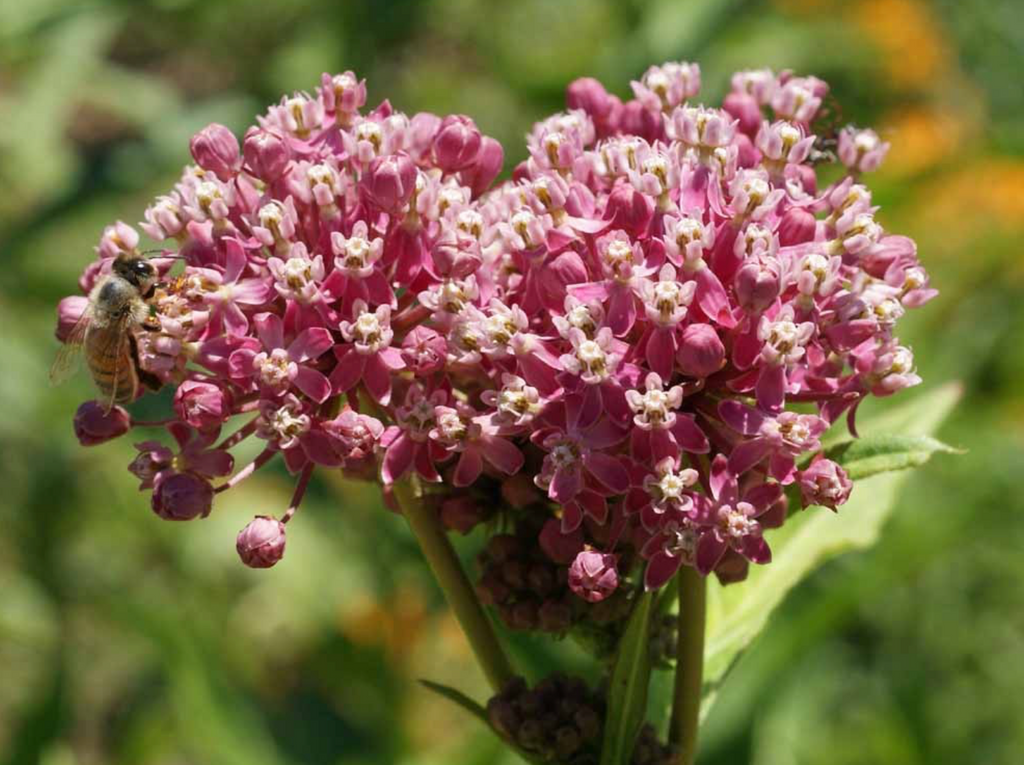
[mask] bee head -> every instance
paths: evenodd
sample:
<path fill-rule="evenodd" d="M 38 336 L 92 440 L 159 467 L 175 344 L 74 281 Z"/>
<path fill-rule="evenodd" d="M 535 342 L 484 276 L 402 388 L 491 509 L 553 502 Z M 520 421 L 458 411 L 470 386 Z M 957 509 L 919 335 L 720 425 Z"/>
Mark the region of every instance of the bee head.
<path fill-rule="evenodd" d="M 157 271 L 153 264 L 142 257 L 119 258 L 114 261 L 112 269 L 115 273 L 136 287 L 144 294 L 153 286 L 158 276 Z"/>

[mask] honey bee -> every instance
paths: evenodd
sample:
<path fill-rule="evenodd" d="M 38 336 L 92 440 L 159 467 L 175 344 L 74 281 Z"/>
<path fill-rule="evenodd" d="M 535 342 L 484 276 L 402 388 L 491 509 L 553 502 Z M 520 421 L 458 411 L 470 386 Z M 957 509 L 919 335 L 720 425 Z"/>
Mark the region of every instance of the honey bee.
<path fill-rule="evenodd" d="M 140 255 L 125 252 L 113 261 L 111 273 L 100 279 L 90 292 L 87 307 L 69 334 L 64 345 L 59 351 L 50 372 L 50 381 L 55 384 L 64 381 L 77 367 L 77 361 L 83 355 L 100 394 L 99 401 L 107 414 L 115 404 L 131 403 L 138 395 L 140 382 L 150 387 L 159 387 L 159 380 L 139 368 L 136 333 L 141 327 L 151 327 L 149 300 L 155 292 L 159 277 L 156 267 Z"/>

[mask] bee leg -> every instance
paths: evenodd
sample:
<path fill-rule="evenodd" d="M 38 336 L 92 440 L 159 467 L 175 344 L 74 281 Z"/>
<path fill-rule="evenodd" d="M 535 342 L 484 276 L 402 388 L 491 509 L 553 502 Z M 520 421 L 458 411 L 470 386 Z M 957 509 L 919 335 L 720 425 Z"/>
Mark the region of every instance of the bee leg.
<path fill-rule="evenodd" d="M 160 390 L 163 386 L 163 382 L 155 375 L 143 369 L 140 362 L 136 337 L 133 335 L 129 335 L 130 341 L 130 351 L 132 359 L 139 381 L 148 389 L 155 392 Z"/>

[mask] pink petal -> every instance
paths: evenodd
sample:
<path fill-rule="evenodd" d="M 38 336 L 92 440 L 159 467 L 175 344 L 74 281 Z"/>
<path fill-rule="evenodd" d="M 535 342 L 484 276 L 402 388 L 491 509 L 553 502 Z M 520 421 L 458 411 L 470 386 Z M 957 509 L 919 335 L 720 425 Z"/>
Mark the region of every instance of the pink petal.
<path fill-rule="evenodd" d="M 236 282 L 246 267 L 247 259 L 242 245 L 235 237 L 224 237 L 223 240 L 225 252 L 225 260 L 224 283 L 230 284 Z"/>
<path fill-rule="evenodd" d="M 785 401 L 786 379 L 785 367 L 779 365 L 770 365 L 762 368 L 755 388 L 758 405 L 767 411 L 775 413 L 781 411 Z"/>
<path fill-rule="evenodd" d="M 508 475 L 516 474 L 522 467 L 525 461 L 522 452 L 511 442 L 504 438 L 496 436 L 483 436 L 480 440 L 483 457 L 493 466 L 500 471 Z"/>
<path fill-rule="evenodd" d="M 676 352 L 676 343 L 674 335 L 674 329 L 654 328 L 648 338 L 645 354 L 650 369 L 658 374 L 664 381 L 671 378 L 675 352 Z"/>
<path fill-rule="evenodd" d="M 479 450 L 474 448 L 468 448 L 462 452 L 455 471 L 453 475 L 453 484 L 458 487 L 464 487 L 469 486 L 474 483 L 482 471 L 483 467 L 483 462 Z"/>
<path fill-rule="evenodd" d="M 363 370 L 363 378 L 367 388 L 374 400 L 383 406 L 387 406 L 390 402 L 391 390 L 391 372 L 378 353 L 365 357 L 365 366 Z"/>
<path fill-rule="evenodd" d="M 721 503 L 730 503 L 735 499 L 738 489 L 736 478 L 730 471 L 728 465 L 728 460 L 724 454 L 718 454 L 712 462 L 710 473 L 710 484 L 713 496 Z"/>
<path fill-rule="evenodd" d="M 622 336 L 629 332 L 635 322 L 637 311 L 635 298 L 631 288 L 617 285 L 610 292 L 610 299 L 607 320 L 608 325 L 616 336 Z"/>
<path fill-rule="evenodd" d="M 268 302 L 273 291 L 271 286 L 265 279 L 254 278 L 240 281 L 234 284 L 231 289 L 231 302 L 249 305 L 261 305 Z"/>
<path fill-rule="evenodd" d="M 579 505 L 575 501 L 564 504 L 562 507 L 561 525 L 560 529 L 562 534 L 569 534 L 577 530 L 583 522 L 583 514 Z"/>
<path fill-rule="evenodd" d="M 318 464 L 328 467 L 339 467 L 343 462 L 333 447 L 330 437 L 321 430 L 310 430 L 301 440 L 302 447 L 309 459 Z"/>
<path fill-rule="evenodd" d="M 684 451 L 697 454 L 704 454 L 709 452 L 710 446 L 707 438 L 695 421 L 693 415 L 687 414 L 677 414 L 676 421 L 671 430 L 678 444 Z"/>
<path fill-rule="evenodd" d="M 567 292 L 582 302 L 587 303 L 595 301 L 602 302 L 608 298 L 609 291 L 604 282 L 590 282 L 581 284 L 572 285 L 567 288 Z"/>
<path fill-rule="evenodd" d="M 761 534 L 744 536 L 740 548 L 740 552 L 749 560 L 755 563 L 762 564 L 768 564 L 771 560 L 771 550 Z"/>
<path fill-rule="evenodd" d="M 322 404 L 332 393 L 332 383 L 319 371 L 303 365 L 299 365 L 292 382 L 296 387 L 312 400 Z"/>
<path fill-rule="evenodd" d="M 582 482 L 579 468 L 569 468 L 556 469 L 549 487 L 549 497 L 560 504 L 566 504 L 572 501 L 579 492 Z"/>
<path fill-rule="evenodd" d="M 282 320 L 278 315 L 267 312 L 258 314 L 254 318 L 258 335 L 265 349 L 270 350 L 284 347 L 284 326 Z"/>
<path fill-rule="evenodd" d="M 698 543 L 696 561 L 696 566 L 699 572 L 706 576 L 711 573 L 724 554 L 727 548 L 726 542 L 713 532 L 702 534 Z"/>
<path fill-rule="evenodd" d="M 384 484 L 390 484 L 401 478 L 411 467 L 414 456 L 415 444 L 406 432 L 402 432 L 394 440 L 387 449 L 382 464 L 382 476 Z"/>
<path fill-rule="evenodd" d="M 300 363 L 317 358 L 334 345 L 334 341 L 328 329 L 321 327 L 314 327 L 302 331 L 288 347 L 288 355 L 291 360 Z"/>
<path fill-rule="evenodd" d="M 582 507 L 586 515 L 598 523 L 603 525 L 607 521 L 608 513 L 608 507 L 606 499 L 596 492 L 584 488 L 576 497 L 576 503 Z"/>
<path fill-rule="evenodd" d="M 337 351 L 337 363 L 329 378 L 335 393 L 343 393 L 355 387 L 363 376 L 367 357 L 359 354 L 351 348 Z"/>
<path fill-rule="evenodd" d="M 238 306 L 231 302 L 221 304 L 221 308 L 225 330 L 228 334 L 236 336 L 243 336 L 247 334 L 249 327 L 249 323 L 247 317 Z"/>
<path fill-rule="evenodd" d="M 659 551 L 648 562 L 644 576 L 644 586 L 647 591 L 658 589 L 668 582 L 677 572 L 682 562 L 681 557 L 672 556 L 663 551 Z"/>
<path fill-rule="evenodd" d="M 753 408 L 731 399 L 721 402 L 718 408 L 719 415 L 728 426 L 744 435 L 752 436 L 758 433 L 765 419 L 764 415 Z"/>
<path fill-rule="evenodd" d="M 591 452 L 582 459 L 588 471 L 601 483 L 609 489 L 616 493 L 625 493 L 629 487 L 629 475 L 627 470 L 617 458 L 598 452 Z"/>
<path fill-rule="evenodd" d="M 404 369 L 406 365 L 402 358 L 400 350 L 392 347 L 388 347 L 380 350 L 377 355 L 381 362 L 391 371 L 398 371 Z"/>
<path fill-rule="evenodd" d="M 732 328 L 735 324 L 731 311 L 727 293 L 718 278 L 710 268 L 703 268 L 697 272 L 696 277 L 698 285 L 698 304 L 706 316 L 725 328 Z"/>
<path fill-rule="evenodd" d="M 728 460 L 728 468 L 731 473 L 738 476 L 746 472 L 763 459 L 771 451 L 771 443 L 765 438 L 756 438 L 742 443 L 735 446 Z"/>

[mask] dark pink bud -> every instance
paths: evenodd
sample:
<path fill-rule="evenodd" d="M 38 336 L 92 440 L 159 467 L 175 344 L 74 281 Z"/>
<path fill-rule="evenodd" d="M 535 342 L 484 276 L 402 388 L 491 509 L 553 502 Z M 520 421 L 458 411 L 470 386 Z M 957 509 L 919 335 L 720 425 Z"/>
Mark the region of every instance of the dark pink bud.
<path fill-rule="evenodd" d="M 735 280 L 735 286 L 737 298 L 740 305 L 747 312 L 754 315 L 759 314 L 772 304 L 778 295 L 780 287 L 778 275 L 772 270 L 757 262 L 749 262 L 738 270 Z"/>
<path fill-rule="evenodd" d="M 280 178 L 285 172 L 291 159 L 291 150 L 286 139 L 276 132 L 255 127 L 251 127 L 246 133 L 243 145 L 243 149 L 246 167 L 251 174 L 269 184 Z"/>
<path fill-rule="evenodd" d="M 738 133 L 735 138 L 734 143 L 737 147 L 737 166 L 740 168 L 751 168 L 757 166 L 761 160 L 761 153 L 755 146 L 752 140 L 745 133 Z"/>
<path fill-rule="evenodd" d="M 241 166 L 240 146 L 237 139 L 230 129 L 218 123 L 211 123 L 193 136 L 190 142 L 190 151 L 197 164 L 203 169 L 213 173 L 221 180 L 226 182 L 236 176 Z"/>
<path fill-rule="evenodd" d="M 589 602 L 595 603 L 604 600 L 618 588 L 618 577 L 616 556 L 592 550 L 584 550 L 577 555 L 570 567 L 568 577 L 570 587 L 575 594 Z"/>
<path fill-rule="evenodd" d="M 742 92 L 730 92 L 723 100 L 722 108 L 738 121 L 739 130 L 751 138 L 755 136 L 760 128 L 763 117 L 760 107 L 755 97 L 748 93 Z"/>
<path fill-rule="evenodd" d="M 477 272 L 482 264 L 482 259 L 479 246 L 475 239 L 463 236 L 447 237 L 437 242 L 431 252 L 437 273 L 444 278 L 464 279 Z"/>
<path fill-rule="evenodd" d="M 661 113 L 649 110 L 641 103 L 634 99 L 624 103 L 620 115 L 620 126 L 623 133 L 635 135 L 643 138 L 649 142 L 653 142 L 663 137 L 664 129 Z"/>
<path fill-rule="evenodd" d="M 178 418 L 197 429 L 202 430 L 219 427 L 231 416 L 232 402 L 231 395 L 215 384 L 194 380 L 186 380 L 180 384 L 175 393 L 173 403 Z"/>
<path fill-rule="evenodd" d="M 556 257 L 545 270 L 545 278 L 540 280 L 541 291 L 548 306 L 557 310 L 561 308 L 564 303 L 568 286 L 589 281 L 587 269 L 581 257 L 577 252 L 569 250 Z"/>
<path fill-rule="evenodd" d="M 542 497 L 532 478 L 524 472 L 506 477 L 502 482 L 501 489 L 502 498 L 512 507 L 520 510 L 538 502 Z"/>
<path fill-rule="evenodd" d="M 575 80 L 568 86 L 566 96 L 567 105 L 572 109 L 581 109 L 587 113 L 595 123 L 605 122 L 614 108 L 613 100 L 604 87 L 598 80 L 588 77 L 583 77 Z"/>
<path fill-rule="evenodd" d="M 485 520 L 485 513 L 479 502 L 469 495 L 460 495 L 446 498 L 441 502 L 440 513 L 441 521 L 447 529 L 457 531 L 463 535 L 467 535 L 479 524 Z"/>
<path fill-rule="evenodd" d="M 213 488 L 209 482 L 195 473 L 174 473 L 160 479 L 154 488 L 151 500 L 152 510 L 163 519 L 174 521 L 186 521 L 201 517 L 206 517 L 211 511 L 214 492 Z"/>
<path fill-rule="evenodd" d="M 655 210 L 654 201 L 649 197 L 637 191 L 630 184 L 618 184 L 609 196 L 604 218 L 612 220 L 611 228 L 622 229 L 634 237 L 639 237 L 646 234 Z"/>
<path fill-rule="evenodd" d="M 386 212 L 395 213 L 405 207 L 414 192 L 418 170 L 408 154 L 401 152 L 396 154 L 377 157 L 371 163 L 362 180 L 362 187 L 372 202 Z"/>
<path fill-rule="evenodd" d="M 433 156 L 435 165 L 447 173 L 452 173 L 470 166 L 474 161 L 481 148 L 482 138 L 480 132 L 471 118 L 463 115 L 449 115 L 442 120 L 440 127 L 433 141 Z"/>
<path fill-rule="evenodd" d="M 461 183 L 471 189 L 473 198 L 478 197 L 486 191 L 502 169 L 504 161 L 504 153 L 501 144 L 494 138 L 483 136 L 481 142 L 480 149 L 473 164 L 461 171 L 460 176 Z"/>
<path fill-rule="evenodd" d="M 789 246 L 813 241 L 816 229 L 816 220 L 813 214 L 805 208 L 791 207 L 782 217 L 778 229 L 779 241 L 782 246 Z"/>
<path fill-rule="evenodd" d="M 434 330 L 419 324 L 407 334 L 403 341 L 401 349 L 402 358 L 408 368 L 417 376 L 425 376 L 441 370 L 445 365 L 447 357 L 447 340 Z"/>
<path fill-rule="evenodd" d="M 285 549 L 286 537 L 284 524 L 273 517 L 265 516 L 257 516 L 238 533 L 236 540 L 236 549 L 243 563 L 250 568 L 270 568 L 282 559 Z"/>
<path fill-rule="evenodd" d="M 787 179 L 792 173 L 792 177 L 798 182 L 805 193 L 812 196 L 817 194 L 817 175 L 815 169 L 812 165 L 804 164 L 798 165 L 790 165 L 787 171 Z"/>
<path fill-rule="evenodd" d="M 743 581 L 748 577 L 749 571 L 749 561 L 740 554 L 734 550 L 728 549 L 723 557 L 713 570 L 722 585 L 734 584 Z"/>
<path fill-rule="evenodd" d="M 442 120 L 439 116 L 428 112 L 419 112 L 410 120 L 409 139 L 409 150 L 416 157 L 422 159 L 429 157 L 435 136 L 440 128 Z"/>
<path fill-rule="evenodd" d="M 805 505 L 819 505 L 836 510 L 838 506 L 844 504 L 848 499 L 852 490 L 852 483 L 844 469 L 832 460 L 819 457 L 797 475 Z"/>
<path fill-rule="evenodd" d="M 548 519 L 542 529 L 539 536 L 539 545 L 546 555 L 554 562 L 565 565 L 570 564 L 583 549 L 584 545 L 583 533 L 581 528 L 577 528 L 573 532 L 566 534 L 561 531 L 561 522 L 555 519 Z"/>
<path fill-rule="evenodd" d="M 92 446 L 104 443 L 125 434 L 131 427 L 131 419 L 126 410 L 119 406 L 114 406 L 109 413 L 104 413 L 102 406 L 95 401 L 89 401 L 80 405 L 74 417 L 74 432 L 80 444 L 84 446 Z"/>
<path fill-rule="evenodd" d="M 714 327 L 708 324 L 691 324 L 685 328 L 682 334 L 677 352 L 677 361 L 681 370 L 688 376 L 704 378 L 719 371 L 724 366 L 726 353 L 725 348 Z"/>
<path fill-rule="evenodd" d="M 88 298 L 81 296 L 70 296 L 64 298 L 59 302 L 57 310 L 58 320 L 55 332 L 56 338 L 62 343 L 66 342 L 72 330 L 78 322 L 88 305 Z"/>

